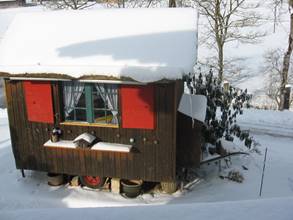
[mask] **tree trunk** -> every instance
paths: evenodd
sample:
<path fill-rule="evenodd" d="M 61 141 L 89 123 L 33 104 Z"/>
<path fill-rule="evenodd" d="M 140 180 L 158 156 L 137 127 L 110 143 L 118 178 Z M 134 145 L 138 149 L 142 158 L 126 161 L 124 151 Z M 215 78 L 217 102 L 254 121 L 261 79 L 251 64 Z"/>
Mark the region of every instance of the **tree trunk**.
<path fill-rule="evenodd" d="M 291 13 L 290 24 L 290 31 L 288 43 L 288 47 L 287 51 L 284 56 L 282 71 L 280 91 L 280 106 L 279 110 L 284 110 L 285 98 L 286 89 L 286 85 L 288 82 L 288 75 L 290 64 L 290 60 L 293 48 L 293 13 Z"/>
<path fill-rule="evenodd" d="M 176 7 L 176 0 L 169 0 L 169 7 Z"/>
<path fill-rule="evenodd" d="M 224 48 L 222 44 L 220 43 L 218 43 L 218 77 L 221 83 L 223 81 L 223 77 L 224 65 L 224 50 L 223 50 Z"/>
<path fill-rule="evenodd" d="M 220 81 L 221 83 L 223 80 L 224 62 L 224 38 L 223 27 L 221 24 L 222 21 L 221 16 L 221 2 L 220 0 L 216 0 L 215 3 L 215 25 L 214 29 L 216 30 L 216 40 L 218 52 L 218 78 Z"/>
<path fill-rule="evenodd" d="M 291 99 L 290 101 L 291 92 L 291 88 L 290 86 L 286 86 L 285 90 L 284 103 L 284 110 L 289 110 L 290 108 L 290 103 Z"/>

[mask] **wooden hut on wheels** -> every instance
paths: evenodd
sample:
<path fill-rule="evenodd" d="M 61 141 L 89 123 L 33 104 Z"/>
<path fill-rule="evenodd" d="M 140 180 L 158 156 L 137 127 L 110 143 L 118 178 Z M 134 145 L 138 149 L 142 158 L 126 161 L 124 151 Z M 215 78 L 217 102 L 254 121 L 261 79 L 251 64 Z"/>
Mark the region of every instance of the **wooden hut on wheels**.
<path fill-rule="evenodd" d="M 200 122 L 204 116 L 197 117 L 195 121 L 178 111 L 180 99 L 184 110 L 189 99 L 181 100 L 184 90 L 183 76 L 192 72 L 196 62 L 197 46 L 197 12 L 191 9 L 101 9 L 85 11 L 64 11 L 20 14 L 13 21 L 1 43 L 0 50 L 0 72 L 5 81 L 8 112 L 12 146 L 17 169 L 41 171 L 79 176 L 86 186 L 95 188 L 100 187 L 106 178 L 160 182 L 168 189 L 176 180 L 176 168 L 199 165 L 201 141 Z M 205 101 L 191 104 L 191 113 L 200 105 L 205 113 Z"/>

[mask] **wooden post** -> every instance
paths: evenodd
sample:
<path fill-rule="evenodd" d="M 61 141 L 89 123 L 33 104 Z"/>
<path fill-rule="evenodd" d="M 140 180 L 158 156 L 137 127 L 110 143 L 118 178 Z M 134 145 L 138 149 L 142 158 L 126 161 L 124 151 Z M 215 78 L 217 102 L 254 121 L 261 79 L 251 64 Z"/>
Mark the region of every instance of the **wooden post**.
<path fill-rule="evenodd" d="M 23 178 L 25 178 L 25 176 L 24 169 L 21 169 L 21 173 Z"/>
<path fill-rule="evenodd" d="M 285 89 L 284 98 L 284 108 L 285 110 L 289 110 L 290 106 L 290 99 L 291 91 L 291 87 L 290 85 L 286 85 Z"/>
<path fill-rule="evenodd" d="M 111 192 L 117 194 L 121 193 L 120 192 L 120 179 L 118 178 L 112 178 L 111 181 Z"/>
<path fill-rule="evenodd" d="M 229 91 L 229 88 L 230 86 L 228 81 L 224 81 L 223 84 L 224 91 L 227 92 Z"/>
<path fill-rule="evenodd" d="M 262 175 L 260 189 L 259 195 L 261 198 L 262 193 L 263 183 L 265 170 L 266 162 L 267 154 L 267 150 L 268 150 L 266 147 L 265 154 L 263 165 Z"/>
<path fill-rule="evenodd" d="M 166 193 L 171 194 L 175 192 L 176 192 L 177 188 L 177 183 L 176 181 L 172 181 L 170 182 L 161 182 L 161 186 L 163 191 Z"/>

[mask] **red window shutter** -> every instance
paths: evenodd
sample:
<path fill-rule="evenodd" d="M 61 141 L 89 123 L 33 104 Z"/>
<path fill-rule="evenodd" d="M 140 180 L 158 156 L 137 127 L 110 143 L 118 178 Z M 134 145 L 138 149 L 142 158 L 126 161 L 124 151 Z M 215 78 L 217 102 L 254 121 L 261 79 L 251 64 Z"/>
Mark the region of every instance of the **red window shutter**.
<path fill-rule="evenodd" d="M 128 86 L 123 85 L 120 90 L 121 96 L 122 128 L 132 128 L 151 129 L 155 129 L 155 123 L 154 98 L 154 86 L 150 85 L 144 86 Z"/>
<path fill-rule="evenodd" d="M 27 115 L 29 121 L 36 122 L 50 123 L 54 123 L 53 109 L 52 98 L 51 90 L 51 86 L 50 82 L 32 81 L 25 81 L 24 80 L 23 85 L 25 96 Z"/>

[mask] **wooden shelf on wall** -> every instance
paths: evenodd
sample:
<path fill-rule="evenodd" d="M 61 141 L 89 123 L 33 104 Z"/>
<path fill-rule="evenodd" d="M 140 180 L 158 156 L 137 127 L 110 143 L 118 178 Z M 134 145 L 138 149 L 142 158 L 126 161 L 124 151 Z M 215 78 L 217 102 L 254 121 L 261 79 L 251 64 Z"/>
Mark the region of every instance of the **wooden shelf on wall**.
<path fill-rule="evenodd" d="M 128 145 L 115 143 L 102 142 L 98 142 L 90 148 L 84 148 L 88 150 L 102 151 L 121 152 L 127 153 L 131 152 L 131 150 L 133 146 L 132 145 Z M 48 140 L 44 145 L 44 147 L 51 148 L 57 148 L 70 149 L 74 149 L 78 148 L 78 145 L 72 141 L 66 140 L 61 140 L 57 142 L 53 142 L 50 140 Z"/>

